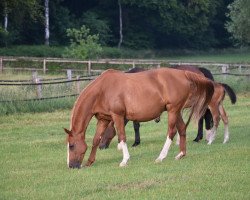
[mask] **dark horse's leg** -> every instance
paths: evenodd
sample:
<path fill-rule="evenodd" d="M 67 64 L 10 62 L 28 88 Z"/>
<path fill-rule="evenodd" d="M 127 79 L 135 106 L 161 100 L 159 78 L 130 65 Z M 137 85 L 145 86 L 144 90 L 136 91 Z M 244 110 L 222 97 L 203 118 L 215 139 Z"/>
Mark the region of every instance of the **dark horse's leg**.
<path fill-rule="evenodd" d="M 205 126 L 206 130 L 210 130 L 213 126 L 213 118 L 210 110 L 208 109 L 207 109 L 203 117 L 201 117 L 198 123 L 198 132 L 196 138 L 192 141 L 199 142 L 201 139 L 202 141 L 203 135 L 203 121 L 205 118 Z"/>
<path fill-rule="evenodd" d="M 202 141 L 203 135 L 203 123 L 204 117 L 203 116 L 199 119 L 198 126 L 198 132 L 196 138 L 192 141 L 199 142 L 201 139 Z"/>
<path fill-rule="evenodd" d="M 133 124 L 135 133 L 135 141 L 133 145 L 131 146 L 134 147 L 135 147 L 140 144 L 140 131 L 139 133 L 140 123 L 139 122 L 135 122 L 134 120 Z"/>

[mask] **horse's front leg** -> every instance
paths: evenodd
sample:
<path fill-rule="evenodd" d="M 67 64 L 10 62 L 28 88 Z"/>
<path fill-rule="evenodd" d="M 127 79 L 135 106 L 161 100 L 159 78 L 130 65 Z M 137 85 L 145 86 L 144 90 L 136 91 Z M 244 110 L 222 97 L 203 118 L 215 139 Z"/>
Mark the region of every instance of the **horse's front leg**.
<path fill-rule="evenodd" d="M 154 161 L 157 163 L 162 162 L 163 159 L 166 158 L 167 155 L 173 139 L 177 131 L 176 130 L 176 125 L 177 117 L 175 112 L 171 113 L 169 110 L 168 115 L 168 127 L 167 138 L 162 150 L 160 153 L 160 154 L 156 160 Z"/>
<path fill-rule="evenodd" d="M 124 121 L 124 117 L 116 115 L 113 115 L 112 117 L 116 127 L 118 134 L 118 138 L 119 142 L 117 148 L 119 149 L 117 150 L 122 150 L 123 154 L 123 159 L 119 166 L 122 167 L 126 166 L 128 161 L 130 157 L 127 146 L 126 142 L 125 127 Z"/>
<path fill-rule="evenodd" d="M 99 144 L 101 140 L 102 135 L 106 129 L 109 123 L 109 121 L 103 120 L 98 120 L 97 125 L 96 131 L 95 135 L 93 139 L 93 144 L 91 152 L 87 163 L 86 162 L 86 166 L 89 166 L 93 164 L 95 160 L 96 154 L 97 149 Z"/>

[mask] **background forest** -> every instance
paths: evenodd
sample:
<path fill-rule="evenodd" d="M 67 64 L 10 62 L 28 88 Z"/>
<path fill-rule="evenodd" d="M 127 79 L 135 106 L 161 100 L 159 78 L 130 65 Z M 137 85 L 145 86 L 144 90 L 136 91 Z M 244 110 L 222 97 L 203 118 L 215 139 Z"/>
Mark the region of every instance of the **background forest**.
<path fill-rule="evenodd" d="M 250 0 L 169 0 L 104 0 L 28 0 L 2 0 L 0 3 L 0 14 L 2 22 L 0 28 L 0 45 L 3 47 L 14 45 L 37 45 L 46 44 L 52 46 L 67 46 L 72 44 L 72 36 L 74 40 L 82 38 L 83 31 L 76 35 L 74 31 L 80 30 L 84 26 L 84 33 L 94 36 L 93 41 L 104 47 L 120 47 L 138 50 L 141 49 L 155 49 L 159 50 L 164 49 L 208 49 L 213 48 L 218 49 L 232 47 L 236 45 L 241 46 L 249 46 L 250 42 L 250 4 Z"/>

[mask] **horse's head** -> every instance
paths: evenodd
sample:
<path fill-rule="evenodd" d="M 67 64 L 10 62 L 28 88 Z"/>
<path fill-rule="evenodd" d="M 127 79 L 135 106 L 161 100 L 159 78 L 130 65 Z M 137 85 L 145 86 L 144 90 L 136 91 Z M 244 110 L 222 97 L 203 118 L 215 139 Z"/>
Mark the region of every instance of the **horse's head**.
<path fill-rule="evenodd" d="M 87 149 L 87 145 L 85 142 L 82 134 L 73 134 L 72 131 L 70 131 L 66 129 L 64 129 L 67 134 L 67 164 L 69 168 L 81 168 L 81 166 L 85 153 Z"/>

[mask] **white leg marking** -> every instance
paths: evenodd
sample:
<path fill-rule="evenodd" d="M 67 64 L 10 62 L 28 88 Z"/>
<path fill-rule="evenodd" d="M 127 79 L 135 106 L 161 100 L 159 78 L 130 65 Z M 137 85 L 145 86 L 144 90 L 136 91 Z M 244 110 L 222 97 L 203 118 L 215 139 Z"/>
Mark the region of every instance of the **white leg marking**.
<path fill-rule="evenodd" d="M 172 141 L 168 136 L 161 152 L 159 156 L 155 161 L 157 163 L 162 162 L 163 159 L 167 156 L 170 146 L 172 142 Z"/>
<path fill-rule="evenodd" d="M 216 128 L 214 125 L 213 128 L 211 130 L 210 136 L 208 140 L 208 143 L 206 144 L 211 145 L 215 138 L 216 132 Z"/>
<path fill-rule="evenodd" d="M 175 158 L 177 160 L 181 159 L 184 155 L 185 154 L 181 151 Z"/>
<path fill-rule="evenodd" d="M 179 146 L 180 142 L 180 135 L 178 134 L 177 133 L 176 144 L 177 145 Z"/>
<path fill-rule="evenodd" d="M 122 151 L 122 147 L 121 143 L 122 142 L 118 143 L 117 147 L 118 151 Z"/>
<path fill-rule="evenodd" d="M 211 134 L 211 130 L 206 130 L 206 141 L 210 141 L 209 140 Z"/>
<path fill-rule="evenodd" d="M 67 165 L 69 168 L 69 143 L 67 143 Z"/>
<path fill-rule="evenodd" d="M 119 166 L 122 167 L 126 166 L 128 161 L 130 157 L 128 150 L 127 145 L 125 142 L 121 141 L 119 144 L 119 145 L 122 149 L 123 155 L 123 159 Z"/>
<path fill-rule="evenodd" d="M 225 124 L 225 126 L 224 139 L 223 144 L 227 143 L 229 139 L 229 135 L 228 124 Z"/>

